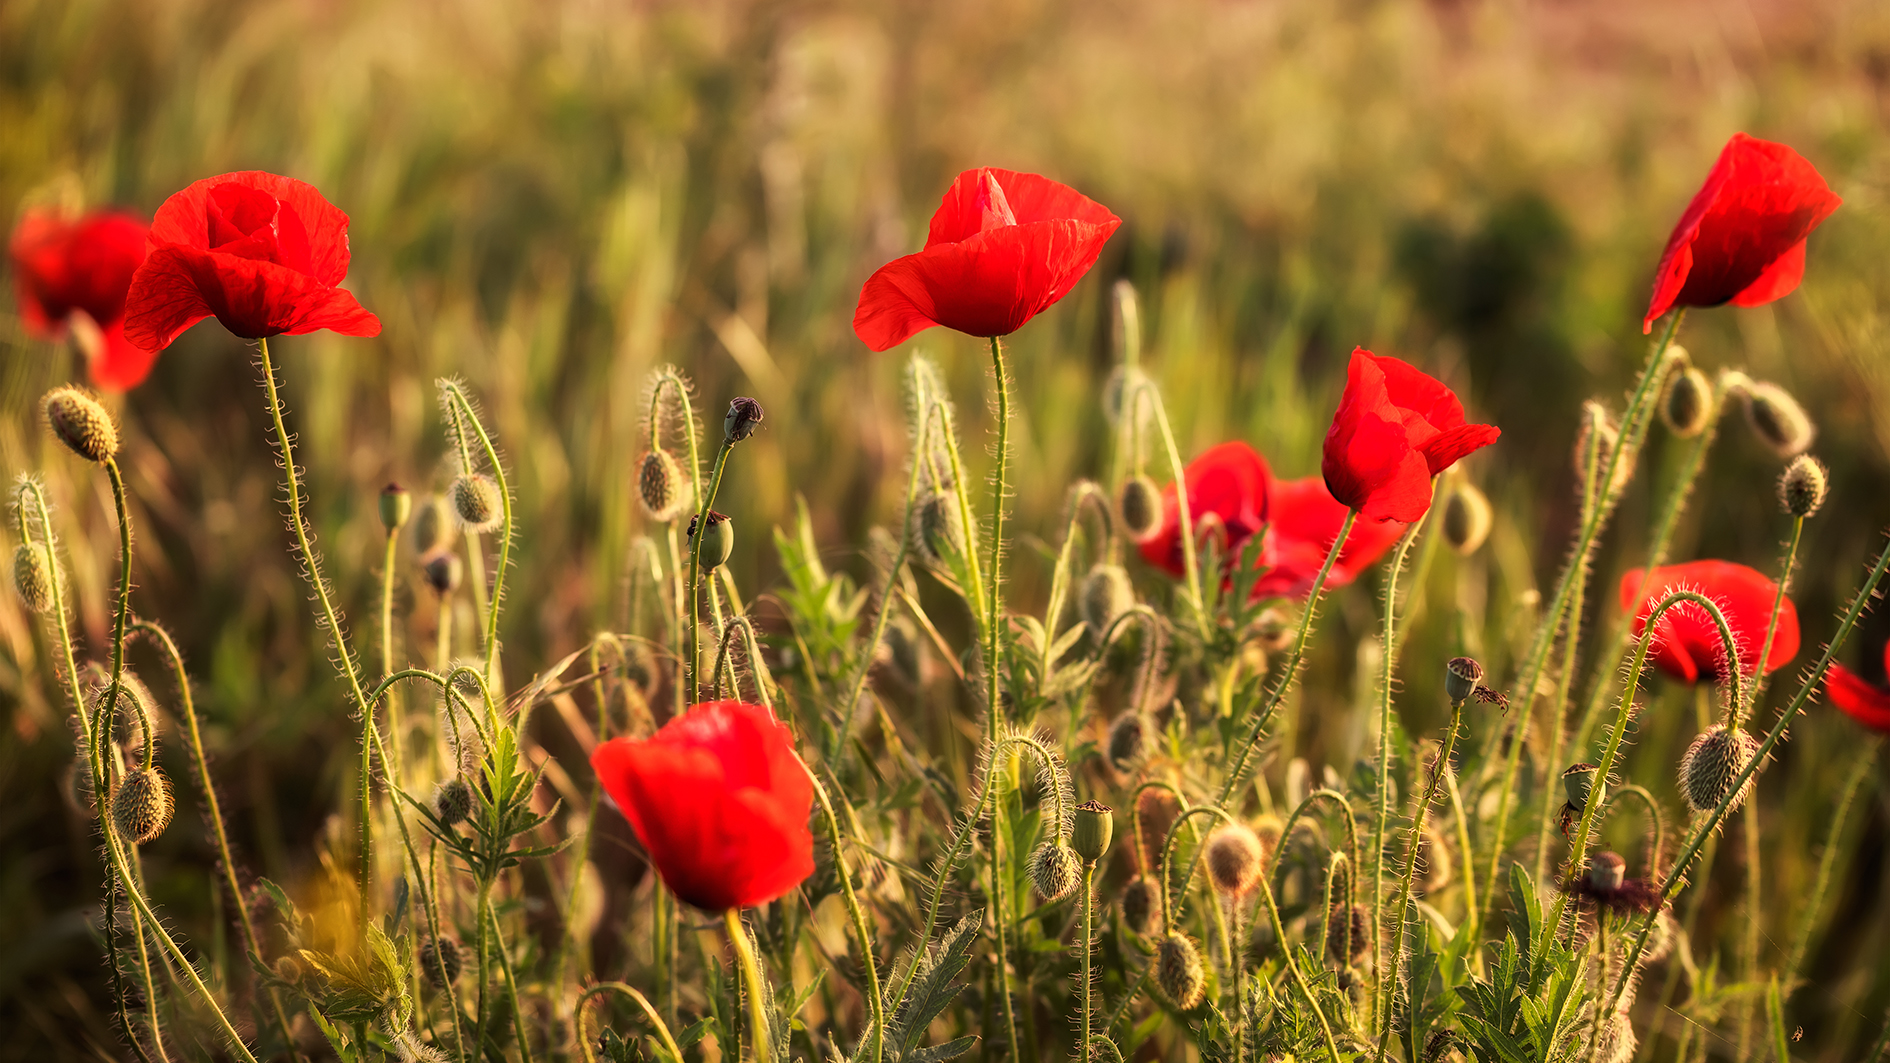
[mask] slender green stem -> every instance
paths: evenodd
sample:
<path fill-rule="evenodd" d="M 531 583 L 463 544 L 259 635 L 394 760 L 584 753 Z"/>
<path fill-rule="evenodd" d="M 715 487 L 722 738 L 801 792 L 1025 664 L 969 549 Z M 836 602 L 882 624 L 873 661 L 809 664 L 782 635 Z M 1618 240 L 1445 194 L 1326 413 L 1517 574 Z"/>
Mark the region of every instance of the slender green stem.
<path fill-rule="evenodd" d="M 1416 864 L 1422 841 L 1422 831 L 1432 805 L 1436 799 L 1444 776 L 1452 771 L 1451 762 L 1462 721 L 1465 701 L 1453 701 L 1451 721 L 1425 793 L 1418 805 L 1407 838 L 1405 860 L 1393 909 L 1397 917 L 1390 957 L 1394 968 L 1391 972 L 1385 989 L 1379 1024 L 1381 1032 L 1376 1058 L 1382 1061 L 1391 1040 L 1395 997 L 1399 982 L 1398 971 L 1402 969 L 1407 906 L 1412 891 Z M 1420 988 L 1413 986 L 1411 1008 L 1415 1009 Z M 1381 906 L 1377 917 L 1382 920 L 1384 911 Z M 1382 927 L 1382 922 L 1375 922 L 1375 926 Z"/>
<path fill-rule="evenodd" d="M 1084 861 L 1080 898 L 1081 912 L 1080 950 L 1081 1006 L 1080 1036 L 1076 1058 L 1079 1063 L 1089 1063 L 1092 1057 L 1091 1046 L 1093 977 L 1091 968 L 1094 943 L 1093 921 L 1095 861 Z"/>
<path fill-rule="evenodd" d="M 673 1038 L 667 1025 L 647 998 L 638 990 L 621 982 L 605 982 L 592 987 L 581 996 L 576 1006 L 575 1017 L 579 1044 L 587 1063 L 595 1063 L 596 1057 L 592 1049 L 587 1027 L 588 1013 L 585 1008 L 589 1001 L 607 992 L 616 992 L 631 998 L 645 1014 L 663 1049 L 670 1056 L 670 1063 L 682 1063 L 682 1052 Z"/>
<path fill-rule="evenodd" d="M 569 960 L 576 941 L 574 919 L 584 868 L 588 862 L 593 842 L 598 808 L 601 802 L 601 780 L 594 771 L 588 794 L 583 843 L 573 851 L 571 878 L 562 912 L 562 928 L 552 987 L 554 994 L 562 995 Z M 606 641 L 617 645 L 615 635 L 601 634 L 593 639 L 588 649 L 588 661 L 593 678 L 591 686 L 595 711 L 595 741 L 600 746 L 607 738 L 609 717 L 606 687 L 600 647 Z M 583 1011 L 581 1001 L 576 1010 Z"/>
<path fill-rule="evenodd" d="M 1199 634 L 1205 639 L 1209 633 L 1209 621 L 1207 617 L 1188 487 L 1184 468 L 1159 392 L 1152 380 L 1144 378 L 1137 383 L 1131 401 L 1125 403 L 1124 416 L 1133 420 L 1137 404 L 1145 397 L 1148 402 L 1161 436 L 1175 485 L 1185 581 L 1190 609 L 1195 619 Z"/>
<path fill-rule="evenodd" d="M 501 517 L 498 554 L 492 578 L 492 584 L 486 605 L 485 639 L 485 660 L 488 675 L 496 677 L 499 646 L 498 633 L 498 619 L 515 531 L 513 501 L 504 469 L 492 440 L 457 381 L 447 380 L 441 384 L 444 393 L 470 426 L 479 443 L 496 484 L 501 502 Z"/>
<path fill-rule="evenodd" d="M 1756 801 L 1748 800 L 1742 810 L 1744 833 L 1745 893 L 1745 916 L 1739 957 L 1742 981 L 1754 982 L 1758 980 L 1760 964 L 1760 930 L 1765 917 L 1761 904 L 1761 843 Z M 1754 1022 L 1757 1011 L 1757 1001 L 1745 1001 L 1739 1007 L 1739 1033 L 1735 1059 L 1742 1063 L 1750 1058 Z"/>
<path fill-rule="evenodd" d="M 1881 735 L 1869 739 L 1862 753 L 1857 758 L 1846 780 L 1831 818 L 1816 877 L 1779 981 L 1788 998 L 1796 987 L 1798 974 L 1808 953 L 1812 937 L 1817 928 L 1839 855 L 1846 823 L 1851 809 L 1864 784 L 1873 775 L 1884 740 Z"/>
<path fill-rule="evenodd" d="M 491 904 L 489 891 L 484 891 L 485 917 L 491 921 L 492 942 L 499 961 L 500 970 L 504 981 L 514 1032 L 514 1039 L 518 1045 L 523 1063 L 532 1063 L 529 1032 L 525 1025 L 511 960 L 496 913 Z"/>
<path fill-rule="evenodd" d="M 1344 852 L 1351 869 L 1360 867 L 1360 850 L 1356 816 L 1347 798 L 1336 790 L 1322 788 L 1310 793 L 1286 820 L 1278 845 L 1283 850 L 1291 840 L 1296 825 L 1316 802 L 1328 803 L 1341 812 L 1346 827 L 1346 843 Z M 1275 891 L 1283 888 L 1285 869 L 1284 861 L 1275 860 Z M 1347 906 L 1355 902 L 1357 886 L 1355 874 L 1348 874 Z"/>
<path fill-rule="evenodd" d="M 884 1053 L 885 1017 L 873 938 L 853 885 L 853 874 L 843 855 L 843 835 L 826 789 L 804 760 L 801 764 L 813 787 L 832 846 L 834 865 L 841 883 L 843 897 L 860 947 L 863 971 L 866 981 L 866 996 L 872 1023 L 870 1038 L 872 1063 L 879 1063 Z"/>
<path fill-rule="evenodd" d="M 997 445 L 994 470 L 989 573 L 985 585 L 988 596 L 984 609 L 986 736 L 995 751 L 1004 715 L 1000 689 L 1003 634 L 1002 593 L 1003 522 L 1007 481 L 1010 405 L 1009 382 L 1001 341 L 995 336 L 989 339 L 995 383 Z M 997 959 L 997 976 L 1007 1036 L 1006 1050 L 1012 1059 L 1019 1058 L 1018 1028 L 1010 983 L 1006 925 L 1009 917 L 1003 901 L 1003 868 L 1008 849 L 1004 846 L 1005 820 L 1002 793 L 995 790 L 990 869 L 990 886 Z M 968 542 L 968 553 L 975 553 Z"/>
<path fill-rule="evenodd" d="M 719 491 L 733 442 L 725 437 L 717 452 L 709 490 L 702 495 L 693 533 L 690 537 L 689 574 L 686 584 L 687 604 L 687 653 L 685 659 L 684 693 L 687 700 L 692 701 L 697 697 L 700 681 L 698 676 L 700 647 L 701 561 L 709 514 Z"/>
<path fill-rule="evenodd" d="M 1781 614 L 1791 582 L 1797 555 L 1801 543 L 1805 517 L 1794 517 L 1791 534 L 1775 590 L 1775 595 L 1761 649 L 1754 662 L 1754 682 L 1748 689 L 1748 698 L 1734 700 L 1727 726 L 1729 730 L 1737 730 L 1742 726 L 1746 713 L 1755 712 L 1766 674 L 1771 650 L 1775 642 Z"/>
<path fill-rule="evenodd" d="M 755 1063 L 770 1063 L 772 1052 L 770 1029 L 763 1001 L 764 987 L 758 963 L 738 909 L 730 908 L 724 914 L 725 927 L 732 947 L 737 957 L 746 989 L 747 1007 Z"/>

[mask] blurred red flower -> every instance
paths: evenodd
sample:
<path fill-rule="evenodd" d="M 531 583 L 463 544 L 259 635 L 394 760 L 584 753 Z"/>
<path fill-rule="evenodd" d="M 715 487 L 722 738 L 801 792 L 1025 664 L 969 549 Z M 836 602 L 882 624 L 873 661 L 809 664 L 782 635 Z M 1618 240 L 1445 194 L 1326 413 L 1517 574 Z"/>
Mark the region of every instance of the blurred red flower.
<path fill-rule="evenodd" d="M 1750 567 L 1720 560 L 1702 560 L 1654 569 L 1645 597 L 1635 600 L 1645 569 L 1632 569 L 1623 576 L 1618 592 L 1623 610 L 1636 613 L 1632 632 L 1639 638 L 1654 607 L 1672 592 L 1691 590 L 1702 594 L 1718 604 L 1739 651 L 1742 673 L 1755 674 L 1755 658 L 1764 641 L 1778 588 L 1776 582 Z M 1705 610 L 1684 602 L 1661 615 L 1649 654 L 1659 668 L 1686 682 L 1719 681 L 1727 677 L 1725 654 L 1718 628 Z M 1798 652 L 1801 637 L 1795 607 L 1789 598 L 1782 599 L 1776 633 L 1763 671 L 1769 674 L 1789 662 Z"/>
<path fill-rule="evenodd" d="M 1834 662 L 1827 671 L 1826 691 L 1836 705 L 1860 724 L 1876 731 L 1890 733 L 1890 692 L 1867 682 L 1861 676 Z M 1887 674 L 1890 674 L 1890 643 L 1886 643 L 1884 653 Z"/>
<path fill-rule="evenodd" d="M 1347 508 L 1335 501 L 1319 478 L 1285 481 L 1273 479 L 1264 458 L 1245 442 L 1236 441 L 1213 446 L 1183 469 L 1189 490 L 1191 514 L 1199 531 L 1204 525 L 1224 532 L 1223 554 L 1231 564 L 1253 533 L 1264 532 L 1258 563 L 1267 569 L 1255 583 L 1253 597 L 1306 597 L 1343 522 Z M 1346 585 L 1384 554 L 1404 531 L 1403 523 L 1356 524 L 1327 580 L 1328 589 Z M 1144 560 L 1176 577 L 1185 575 L 1180 536 L 1179 506 L 1175 485 L 1171 482 L 1163 491 L 1163 521 L 1158 532 L 1139 547 Z"/>
<path fill-rule="evenodd" d="M 1811 164 L 1789 147 L 1737 133 L 1728 141 L 1707 178 L 1674 229 L 1657 268 L 1653 294 L 1644 321 L 1644 333 L 1673 306 L 1708 307 L 1721 305 L 1758 306 L 1789 294 L 1798 287 L 1804 271 L 1807 235 L 1842 203 Z"/>
<path fill-rule="evenodd" d="M 813 798 L 812 784 L 794 752 L 791 733 L 765 708 L 733 700 L 696 704 L 645 740 L 618 738 L 598 746 L 591 759 L 603 787 L 622 810 L 665 883 L 676 896 L 708 912 L 758 905 L 785 895 L 813 872 L 812 838 L 808 824 Z"/>
<path fill-rule="evenodd" d="M 1415 522 L 1429 509 L 1432 491 L 1431 479 L 1462 457 L 1495 441 L 1501 434 L 1497 427 L 1466 423 L 1460 401 L 1449 388 L 1401 360 L 1356 348 L 1351 356 L 1346 387 L 1325 440 L 1322 468 L 1325 483 L 1334 498 L 1369 521 Z"/>
<path fill-rule="evenodd" d="M 101 211 L 74 219 L 31 207 L 23 213 L 11 237 L 9 249 L 19 311 L 29 333 L 56 339 L 69 323 L 88 358 L 93 383 L 107 390 L 125 390 L 143 382 L 157 355 L 126 340 L 124 326 L 126 295 L 134 273 L 145 257 L 148 226 L 134 215 L 118 211 Z"/>
<path fill-rule="evenodd" d="M 347 273 L 350 257 L 346 231 L 350 219 L 305 182 L 258 171 L 246 171 L 200 180 L 170 197 L 157 211 L 150 234 L 151 252 L 134 277 L 127 300 L 126 332 L 133 342 L 156 351 L 169 345 L 183 330 L 212 315 L 231 333 L 249 339 L 326 330 L 357 336 L 375 336 L 380 332 L 380 320 L 360 306 L 350 293 L 337 287 Z"/>
<path fill-rule="evenodd" d="M 981 167 L 959 174 L 933 217 L 925 249 L 883 265 L 863 286 L 854 321 L 855 334 L 874 351 L 886 350 L 937 324 L 978 337 L 1007 336 L 1063 297 L 1093 266 L 1105 242 L 1121 223 L 1113 213 L 1066 186 L 1037 175 Z"/>

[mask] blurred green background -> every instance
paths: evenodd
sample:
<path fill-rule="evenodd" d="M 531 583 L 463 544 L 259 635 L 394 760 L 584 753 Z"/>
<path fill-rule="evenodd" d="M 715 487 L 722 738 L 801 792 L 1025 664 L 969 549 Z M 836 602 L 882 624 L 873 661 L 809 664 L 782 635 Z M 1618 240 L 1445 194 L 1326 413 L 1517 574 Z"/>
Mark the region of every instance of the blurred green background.
<path fill-rule="evenodd" d="M 1890 6 L 1865 0 L 1723 3 L 1274 0 L 655 3 L 463 0 L 8 0 L 0 5 L 0 213 L 63 178 L 93 202 L 151 210 L 192 179 L 252 167 L 308 179 L 353 217 L 351 288 L 386 326 L 378 340 L 291 336 L 275 344 L 330 572 L 365 639 L 381 533 L 373 500 L 383 482 L 444 486 L 433 378 L 456 374 L 484 399 L 519 493 L 523 537 L 505 635 L 509 675 L 521 678 L 622 617 L 643 382 L 658 363 L 681 365 L 712 418 L 737 393 L 761 399 L 767 427 L 734 461 L 720 504 L 741 530 L 734 570 L 752 594 L 778 571 L 766 531 L 804 494 L 833 563 L 858 568 L 868 525 L 897 520 L 904 449 L 896 354 L 871 355 L 849 328 L 858 286 L 882 261 L 912 251 L 952 174 L 980 163 L 1038 171 L 1080 189 L 1126 219 L 1090 280 L 1010 343 L 1017 381 L 1016 512 L 1024 534 L 1055 540 L 1068 484 L 1106 471 L 1108 437 L 1097 398 L 1112 357 L 1108 282 L 1126 276 L 1141 292 L 1147 364 L 1163 384 L 1184 453 L 1245 437 L 1285 476 L 1310 475 L 1351 346 L 1402 355 L 1453 384 L 1505 438 L 1469 469 L 1498 505 L 1498 534 L 1473 563 L 1439 562 L 1430 591 L 1476 582 L 1482 631 L 1504 632 L 1563 557 L 1574 510 L 1569 452 L 1582 398 L 1619 403 L 1646 350 L 1637 325 L 1667 232 L 1732 131 L 1786 141 L 1815 162 L 1846 204 L 1813 238 L 1803 289 L 1769 308 L 1694 312 L 1680 340 L 1704 367 L 1737 366 L 1794 390 L 1818 423 L 1835 499 L 1809 527 L 1797 602 L 1815 648 L 1890 516 L 1890 211 Z M 292 883 L 312 873 L 313 842 L 350 784 L 353 732 L 289 557 L 251 350 L 207 323 L 164 354 L 151 381 L 120 402 L 140 548 L 133 606 L 176 630 L 196 678 L 237 840 L 253 870 Z M 10 596 L 0 607 L 0 1022 L 0 1059 L 85 1056 L 108 1044 L 100 955 L 85 926 L 98 877 L 84 820 L 58 797 L 71 743 L 40 632 Z M 40 472 L 57 502 L 86 645 L 103 645 L 114 548 L 103 482 L 53 445 L 35 420 L 38 395 L 84 372 L 69 347 L 25 338 L 8 305 L 0 315 L 0 472 Z M 1883 800 L 1866 801 L 1813 986 L 1793 1001 L 1807 1058 L 1854 1059 L 1890 998 Z M 1769 895 L 1781 904 L 1808 887 L 1831 796 L 1859 730 L 1831 709 L 1817 709 L 1763 783 Z M 1673 556 L 1722 556 L 1773 571 L 1785 526 L 1771 499 L 1778 460 L 1729 422 Z M 1300 752 L 1346 769 L 1356 751 L 1354 645 L 1375 623 L 1370 580 L 1335 600 L 1301 709 Z M 211 940 L 210 850 L 189 818 L 151 849 L 154 893 L 198 941 Z M 1589 603 L 1604 625 L 1676 448 L 1655 428 L 1651 464 L 1616 521 Z M 935 330 L 917 338 L 953 379 L 974 461 L 984 461 L 986 363 L 980 342 Z M 1415 630 L 1405 685 L 1431 683 L 1455 638 L 1443 622 Z M 1671 743 L 1639 746 L 1629 775 L 1671 796 Z M 1880 615 L 1844 656 L 1874 679 L 1890 615 Z M 1046 569 L 1021 550 L 1013 601 L 1040 601 Z M 1666 691 L 1649 711 L 1692 714 L 1685 691 Z M 1709 927 L 1737 919 L 1730 899 L 1708 912 Z M 1504 646 L 1480 647 L 1502 675 Z M 402 611 L 421 595 L 408 573 Z"/>

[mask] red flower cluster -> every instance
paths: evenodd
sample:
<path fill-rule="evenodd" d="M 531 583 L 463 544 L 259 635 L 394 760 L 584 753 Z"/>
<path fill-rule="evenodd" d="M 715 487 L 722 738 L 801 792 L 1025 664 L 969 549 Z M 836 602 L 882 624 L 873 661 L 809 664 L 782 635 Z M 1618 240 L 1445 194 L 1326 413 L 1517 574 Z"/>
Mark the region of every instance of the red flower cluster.
<path fill-rule="evenodd" d="M 154 351 L 168 346 L 183 330 L 212 315 L 234 335 L 252 339 L 284 334 L 298 335 L 325 329 L 356 336 L 378 336 L 381 322 L 338 285 L 345 278 L 350 260 L 346 215 L 305 182 L 250 170 L 201 180 L 170 197 L 158 210 L 151 229 L 149 255 L 134 277 L 127 298 L 126 333 L 133 343 Z"/>
<path fill-rule="evenodd" d="M 1859 675 L 1834 662 L 1829 668 L 1826 680 L 1826 689 L 1833 702 L 1861 725 L 1876 731 L 1890 733 L 1890 692 L 1867 682 Z M 1884 650 L 1886 672 L 1890 675 L 1890 643 L 1886 643 Z"/>
<path fill-rule="evenodd" d="M 1755 657 L 1763 644 L 1778 589 L 1776 582 L 1750 567 L 1720 560 L 1703 560 L 1654 569 L 1645 595 L 1636 599 L 1645 569 L 1634 569 L 1625 574 L 1618 590 L 1623 610 L 1636 613 L 1632 632 L 1639 638 L 1654 607 L 1674 591 L 1697 591 L 1718 604 L 1739 651 L 1742 673 L 1755 675 Z M 1728 674 L 1726 656 L 1718 628 L 1704 609 L 1683 602 L 1661 615 L 1649 654 L 1660 669 L 1687 683 L 1724 680 Z M 1788 663 L 1798 652 L 1801 637 L 1795 607 L 1788 597 L 1781 602 L 1777 628 L 1763 671 L 1768 674 Z"/>
<path fill-rule="evenodd" d="M 1331 497 L 1319 477 L 1287 481 L 1274 480 L 1263 457 L 1243 441 L 1213 446 L 1184 468 L 1192 515 L 1197 530 L 1217 522 L 1224 533 L 1224 552 L 1230 564 L 1237 559 L 1242 548 L 1257 531 L 1263 534 L 1258 563 L 1265 569 L 1254 586 L 1254 597 L 1307 596 L 1346 515 L 1347 508 Z M 1404 531 L 1403 523 L 1356 523 L 1329 575 L 1326 587 L 1343 587 L 1381 557 Z M 1138 547 L 1146 561 L 1178 577 L 1184 574 L 1177 489 L 1172 482 L 1163 490 L 1163 521 L 1157 533 Z"/>
<path fill-rule="evenodd" d="M 812 838 L 808 824 L 813 798 L 812 783 L 794 753 L 791 733 L 765 708 L 731 700 L 696 705 L 645 740 L 618 738 L 598 746 L 591 759 L 603 787 L 625 815 L 666 885 L 680 899 L 710 912 L 761 904 L 786 894 L 813 872 Z"/>
<path fill-rule="evenodd" d="M 1738 306 L 1758 306 L 1788 295 L 1799 286 L 1805 265 L 1806 237 L 1842 203 L 1810 163 L 1788 147 L 1737 133 L 1729 141 L 1672 233 L 1657 269 L 1653 295 L 1644 319 L 1644 332 L 1650 332 L 1654 321 L 1674 306 L 1708 307 L 1731 303 Z"/>
<path fill-rule="evenodd" d="M 1367 520 L 1411 522 L 1423 517 L 1431 504 L 1431 479 L 1466 455 L 1496 441 L 1501 431 L 1493 426 L 1466 423 L 1461 403 L 1449 388 L 1401 360 L 1355 348 L 1349 365 L 1347 384 L 1324 443 L 1323 475 L 1332 497 Z"/>
<path fill-rule="evenodd" d="M 55 339 L 70 322 L 87 355 L 93 382 L 103 389 L 124 390 L 143 382 L 156 356 L 127 340 L 124 327 L 126 296 L 134 273 L 145 257 L 148 227 L 137 217 L 121 211 L 100 211 L 73 220 L 39 209 L 25 210 L 12 236 L 9 249 L 20 315 L 29 333 Z"/>
<path fill-rule="evenodd" d="M 1066 186 L 1037 175 L 981 167 L 959 174 L 933 217 L 925 249 L 883 265 L 864 285 L 853 322 L 857 336 L 876 352 L 888 349 L 937 324 L 978 337 L 1009 335 L 1063 297 L 1093 266 L 1105 242 L 1121 223 L 1113 213 Z"/>

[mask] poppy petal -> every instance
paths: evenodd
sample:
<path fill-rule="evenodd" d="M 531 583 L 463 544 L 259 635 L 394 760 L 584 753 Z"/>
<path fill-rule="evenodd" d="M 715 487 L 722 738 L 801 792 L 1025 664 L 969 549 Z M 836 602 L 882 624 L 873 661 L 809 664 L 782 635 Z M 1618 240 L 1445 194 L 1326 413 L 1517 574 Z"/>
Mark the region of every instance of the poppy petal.
<path fill-rule="evenodd" d="M 953 181 L 931 221 L 925 248 L 964 241 L 985 231 L 990 198 L 986 181 L 996 182 L 1008 213 L 1018 225 L 1041 221 L 1070 220 L 1107 227 L 1112 233 L 1121 221 L 1112 212 L 1067 186 L 1036 174 L 987 167 L 964 171 Z"/>
<path fill-rule="evenodd" d="M 1873 685 L 1841 665 L 1833 663 L 1827 671 L 1825 689 L 1832 702 L 1861 725 L 1880 732 L 1890 732 L 1890 693 Z"/>
<path fill-rule="evenodd" d="M 149 376 L 159 352 L 139 347 L 126 338 L 122 319 L 101 327 L 102 348 L 90 362 L 90 372 L 93 383 L 103 390 L 120 391 L 130 390 L 140 384 Z"/>
<path fill-rule="evenodd" d="M 1776 300 L 1792 293 L 1801 283 L 1806 263 L 1807 240 L 1800 240 L 1776 260 L 1749 286 L 1731 298 L 1731 305 L 1743 307 L 1756 307 Z"/>
<path fill-rule="evenodd" d="M 154 350 L 168 347 L 179 334 L 198 322 L 215 314 L 198 285 L 196 272 L 191 266 L 185 250 L 180 248 L 159 248 L 150 254 L 134 276 L 127 298 L 124 330 L 126 337 L 134 346 Z"/>
<path fill-rule="evenodd" d="M 1741 672 L 1751 676 L 1759 663 L 1754 659 L 1764 643 L 1775 600 L 1780 601 L 1777 625 L 1763 671 L 1769 675 L 1797 656 L 1801 641 L 1796 609 L 1789 597 L 1778 599 L 1776 583 L 1755 569 L 1727 561 L 1708 559 L 1655 569 L 1644 581 L 1645 569 L 1633 569 L 1624 575 L 1618 592 L 1623 610 L 1634 612 L 1633 634 L 1640 636 L 1655 605 L 1676 591 L 1691 590 L 1702 594 L 1717 604 L 1739 651 Z M 1664 612 L 1657 626 L 1651 655 L 1657 666 L 1687 683 L 1703 678 L 1718 681 L 1727 675 L 1724 643 L 1708 612 L 1696 605 L 1680 604 Z"/>

